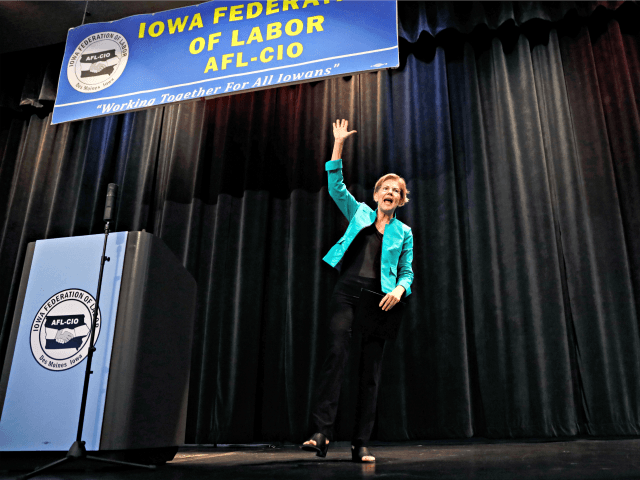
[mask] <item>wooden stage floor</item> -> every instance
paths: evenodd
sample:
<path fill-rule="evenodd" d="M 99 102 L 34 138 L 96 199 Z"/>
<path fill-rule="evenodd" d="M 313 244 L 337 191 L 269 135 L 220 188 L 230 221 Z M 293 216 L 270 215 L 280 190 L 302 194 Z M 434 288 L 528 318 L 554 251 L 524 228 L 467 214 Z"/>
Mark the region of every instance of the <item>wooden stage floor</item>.
<path fill-rule="evenodd" d="M 372 477 L 407 479 L 471 479 L 475 480 L 584 479 L 640 479 L 640 438 L 600 440 L 588 439 L 546 442 L 531 442 L 474 440 L 454 442 L 431 442 L 408 444 L 374 444 L 371 448 L 378 461 L 374 464 L 355 464 L 350 461 L 349 443 L 340 442 L 332 445 L 326 458 L 319 458 L 294 446 L 249 446 L 189 447 L 181 448 L 173 460 L 153 471 L 107 467 L 99 470 L 81 471 L 60 470 L 37 477 L 43 480 L 74 479 L 108 480 L 122 479 L 143 480 L 193 480 L 306 479 L 311 480 Z M 12 479 L 25 472 L 6 472 L 0 472 L 0 478 Z"/>

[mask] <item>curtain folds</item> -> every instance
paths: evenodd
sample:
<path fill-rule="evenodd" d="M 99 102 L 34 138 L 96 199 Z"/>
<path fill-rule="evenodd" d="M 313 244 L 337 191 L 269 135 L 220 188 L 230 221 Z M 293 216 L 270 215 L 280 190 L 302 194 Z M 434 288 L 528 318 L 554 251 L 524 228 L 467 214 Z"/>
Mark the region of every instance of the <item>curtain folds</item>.
<path fill-rule="evenodd" d="M 478 2 L 463 1 L 445 2 L 406 2 L 402 1 L 398 3 L 399 20 L 399 36 L 412 43 L 416 43 L 423 32 L 433 37 L 448 29 L 452 29 L 462 34 L 471 34 L 475 28 L 497 30 L 509 23 L 522 27 L 529 21 L 560 22 L 567 16 L 590 17 L 598 7 L 613 11 L 624 5 L 625 1 L 590 1 L 532 2 L 508 1 L 494 2 L 490 1 Z"/>
<path fill-rule="evenodd" d="M 344 149 L 345 182 L 356 198 L 372 205 L 372 188 L 379 176 L 390 171 L 406 177 L 411 201 L 397 215 L 414 230 L 414 291 L 397 341 L 387 344 L 374 438 L 387 441 L 484 436 L 496 438 L 640 434 L 640 171 L 640 34 L 637 3 L 421 3 L 399 2 L 402 41 L 400 68 L 51 126 L 49 103 L 19 109 L 5 98 L 19 98 L 26 86 L 2 87 L 0 142 L 0 303 L 6 306 L 0 332 L 0 357 L 4 359 L 26 244 L 37 239 L 100 233 L 104 198 L 109 181 L 122 185 L 116 230 L 147 230 L 161 237 L 197 280 L 198 292 L 187 431 L 187 443 L 273 441 L 298 442 L 308 433 L 313 390 L 326 348 L 327 305 L 338 274 L 321 260 L 348 224 L 327 194 L 324 164 L 332 150 L 331 122 L 344 117 L 357 132 Z M 356 399 L 357 337 L 340 401 L 336 440 L 349 439 Z"/>

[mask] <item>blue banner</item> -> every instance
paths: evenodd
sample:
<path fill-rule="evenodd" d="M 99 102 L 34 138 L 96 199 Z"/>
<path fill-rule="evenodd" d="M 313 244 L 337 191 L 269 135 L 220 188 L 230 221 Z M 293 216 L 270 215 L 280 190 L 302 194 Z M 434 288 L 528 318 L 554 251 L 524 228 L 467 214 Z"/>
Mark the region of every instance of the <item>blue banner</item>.
<path fill-rule="evenodd" d="M 53 124 L 111 114 L 170 103 L 324 79 L 330 76 L 341 76 L 359 72 L 399 66 L 397 23 L 397 6 L 395 1 L 319 0 L 271 0 L 264 2 L 230 2 L 216 1 L 148 15 L 139 15 L 112 22 L 83 25 L 69 30 L 53 115 Z"/>

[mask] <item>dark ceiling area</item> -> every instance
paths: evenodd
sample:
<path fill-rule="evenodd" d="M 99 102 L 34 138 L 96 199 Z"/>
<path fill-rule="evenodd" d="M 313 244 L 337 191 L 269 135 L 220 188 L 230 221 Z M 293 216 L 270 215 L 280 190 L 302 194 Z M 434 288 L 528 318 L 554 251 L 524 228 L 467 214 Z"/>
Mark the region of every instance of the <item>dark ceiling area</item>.
<path fill-rule="evenodd" d="M 18 1 L 0 1 L 0 53 L 22 50 L 48 45 L 65 42 L 68 30 L 83 24 L 92 23 L 113 21 L 133 15 L 158 12 L 200 3 L 200 1 Z"/>

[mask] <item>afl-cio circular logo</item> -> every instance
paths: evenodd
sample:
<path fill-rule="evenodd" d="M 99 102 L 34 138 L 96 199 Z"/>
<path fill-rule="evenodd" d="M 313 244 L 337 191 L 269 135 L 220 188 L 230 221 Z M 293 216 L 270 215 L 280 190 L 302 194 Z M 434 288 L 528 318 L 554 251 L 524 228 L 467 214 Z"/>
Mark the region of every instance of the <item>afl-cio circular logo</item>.
<path fill-rule="evenodd" d="M 42 305 L 35 317 L 30 332 L 30 342 L 32 354 L 37 362 L 44 368 L 54 371 L 61 371 L 69 369 L 79 364 L 87 356 L 91 337 L 90 331 L 96 303 L 94 297 L 85 291 L 78 289 L 68 289 L 55 294 Z M 101 324 L 101 316 L 98 308 L 94 345 L 97 341 Z"/>
<path fill-rule="evenodd" d="M 68 81 L 75 90 L 84 93 L 94 93 L 109 87 L 121 76 L 126 66 L 129 54 L 129 49 L 127 41 L 121 34 L 114 32 L 101 32 L 86 37 L 76 48 L 70 58 L 67 67 Z"/>

